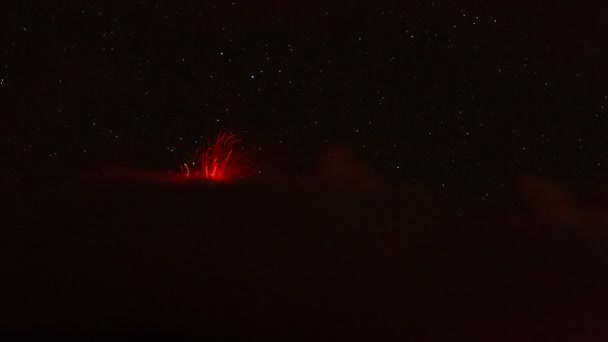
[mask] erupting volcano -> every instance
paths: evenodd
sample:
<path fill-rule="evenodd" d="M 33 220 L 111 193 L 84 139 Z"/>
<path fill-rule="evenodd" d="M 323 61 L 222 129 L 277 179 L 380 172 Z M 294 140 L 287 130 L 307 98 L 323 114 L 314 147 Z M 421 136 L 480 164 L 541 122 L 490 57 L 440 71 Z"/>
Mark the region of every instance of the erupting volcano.
<path fill-rule="evenodd" d="M 187 179 L 201 179 L 216 182 L 228 182 L 240 179 L 245 178 L 251 174 L 251 170 L 250 166 L 243 162 L 243 155 L 234 148 L 243 141 L 234 133 L 221 130 L 217 135 L 214 141 L 196 151 L 193 162 L 182 164 L 178 176 Z"/>

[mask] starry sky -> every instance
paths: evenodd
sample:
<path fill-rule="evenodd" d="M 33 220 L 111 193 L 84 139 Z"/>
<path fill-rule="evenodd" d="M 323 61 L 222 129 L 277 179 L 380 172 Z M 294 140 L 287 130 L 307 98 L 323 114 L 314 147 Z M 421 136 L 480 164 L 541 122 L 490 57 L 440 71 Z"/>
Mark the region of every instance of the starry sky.
<path fill-rule="evenodd" d="M 603 43 L 608 5 L 532 4 L 528 1 L 371 1 L 201 1 L 195 2 L 142 0 L 110 5 L 95 1 L 22 1 L 6 9 L 0 48 L 0 95 L 2 106 L 3 171 L 11 174 L 68 173 L 101 164 L 115 163 L 153 170 L 166 170 L 176 165 L 218 129 L 229 127 L 246 133 L 244 147 L 257 157 L 263 171 L 266 164 L 283 164 L 283 172 L 299 175 L 311 172 L 315 159 L 334 145 L 347 146 L 388 181 L 420 183 L 442 192 L 488 201 L 505 196 L 518 174 L 527 173 L 563 180 L 602 177 L 608 172 L 607 126 L 608 120 L 607 52 Z"/>

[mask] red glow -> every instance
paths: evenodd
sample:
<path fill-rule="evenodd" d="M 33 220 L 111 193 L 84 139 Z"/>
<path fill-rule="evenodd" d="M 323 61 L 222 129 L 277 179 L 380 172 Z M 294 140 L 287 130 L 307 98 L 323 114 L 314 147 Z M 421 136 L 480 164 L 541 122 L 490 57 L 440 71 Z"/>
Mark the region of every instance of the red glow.
<path fill-rule="evenodd" d="M 217 182 L 227 182 L 246 177 L 250 174 L 250 169 L 248 165 L 243 164 L 242 157 L 235 148 L 241 141 L 236 134 L 224 131 L 220 131 L 216 137 L 215 141 L 202 149 L 203 152 L 198 151 L 194 162 L 181 164 L 179 176 L 186 179 L 202 179 Z"/>

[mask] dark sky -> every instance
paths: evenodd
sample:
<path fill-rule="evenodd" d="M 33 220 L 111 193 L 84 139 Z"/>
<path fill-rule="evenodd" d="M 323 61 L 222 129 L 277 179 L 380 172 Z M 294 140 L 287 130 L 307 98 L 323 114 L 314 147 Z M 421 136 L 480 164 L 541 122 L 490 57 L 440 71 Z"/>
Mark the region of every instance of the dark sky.
<path fill-rule="evenodd" d="M 332 146 L 345 144 L 389 181 L 421 183 L 442 191 L 488 200 L 502 195 L 521 171 L 559 180 L 600 177 L 608 171 L 607 141 L 608 97 L 605 38 L 608 5 L 592 4 L 564 5 L 525 1 L 369 1 L 202 1 L 194 2 L 142 0 L 109 4 L 93 1 L 21 1 L 5 12 L 0 55 L 0 96 L 2 107 L 3 168 L 12 173 L 33 175 L 49 172 L 72 173 L 95 164 L 114 163 L 155 170 L 170 169 L 219 129 L 231 125 L 234 130 L 245 131 L 245 147 L 259 157 L 260 164 L 285 164 L 285 172 L 297 174 L 308 171 L 316 158 Z"/>

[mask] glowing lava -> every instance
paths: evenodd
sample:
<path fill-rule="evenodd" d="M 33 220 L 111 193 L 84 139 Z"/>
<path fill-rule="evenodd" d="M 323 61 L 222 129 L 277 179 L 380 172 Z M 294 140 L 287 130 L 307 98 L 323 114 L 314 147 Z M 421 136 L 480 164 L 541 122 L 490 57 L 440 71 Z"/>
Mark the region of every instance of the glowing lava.
<path fill-rule="evenodd" d="M 250 167 L 243 163 L 242 156 L 235 150 L 235 146 L 239 144 L 241 141 L 236 134 L 224 131 L 220 131 L 216 137 L 215 142 L 211 143 L 198 152 L 194 161 L 190 164 L 186 163 L 182 164 L 181 171 L 178 175 L 187 179 L 203 179 L 216 182 L 227 182 L 246 177 L 251 173 Z"/>

